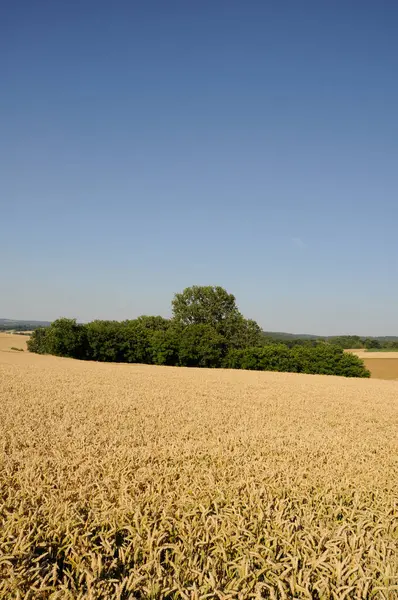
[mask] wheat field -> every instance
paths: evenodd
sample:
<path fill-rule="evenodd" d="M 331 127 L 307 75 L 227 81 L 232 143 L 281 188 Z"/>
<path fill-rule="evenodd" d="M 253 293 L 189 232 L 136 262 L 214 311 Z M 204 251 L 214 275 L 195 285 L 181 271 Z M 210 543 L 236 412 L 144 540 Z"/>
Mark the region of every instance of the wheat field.
<path fill-rule="evenodd" d="M 255 599 L 398 599 L 398 382 L 287 374 L 88 363 L 10 350 L 10 337 L 0 342 L 0 597 L 10 599 Z"/>

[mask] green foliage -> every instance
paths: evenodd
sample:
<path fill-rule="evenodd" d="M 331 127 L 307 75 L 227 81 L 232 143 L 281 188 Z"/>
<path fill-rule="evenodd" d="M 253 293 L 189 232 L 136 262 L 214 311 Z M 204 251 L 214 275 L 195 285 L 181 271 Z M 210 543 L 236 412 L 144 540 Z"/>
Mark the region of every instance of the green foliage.
<path fill-rule="evenodd" d="M 153 364 L 162 365 L 168 365 L 170 366 L 179 364 L 179 341 L 181 332 L 180 328 L 171 325 L 165 330 L 160 330 L 152 332 L 150 339 L 150 351 Z"/>
<path fill-rule="evenodd" d="M 224 361 L 224 367 L 229 368 L 275 371 L 294 372 L 296 370 L 291 350 L 286 345 L 281 344 L 277 345 L 269 345 L 261 347 L 255 347 L 238 350 L 234 349 L 229 351 Z"/>
<path fill-rule="evenodd" d="M 384 350 L 390 351 L 393 350 L 398 350 L 398 340 L 386 340 L 381 342 L 381 349 Z"/>
<path fill-rule="evenodd" d="M 398 350 L 398 344 L 391 343 L 391 345 L 387 345 L 383 347 L 379 348 L 368 348 L 367 347 L 366 352 L 370 353 L 375 352 L 382 352 L 386 353 L 391 352 L 397 352 Z"/>
<path fill-rule="evenodd" d="M 312 374 L 339 375 L 349 377 L 369 377 L 370 373 L 366 369 L 362 361 L 355 355 L 348 353 L 337 347 L 325 345 L 313 347 L 309 346 L 298 346 L 290 348 L 283 344 L 278 345 L 270 345 L 259 348 L 250 348 L 243 350 L 230 350 L 224 361 L 224 367 L 231 368 L 288 372 L 294 372 Z"/>
<path fill-rule="evenodd" d="M 328 338 L 328 343 L 335 345 L 343 349 L 359 349 L 364 347 L 363 340 L 359 336 L 353 335 L 347 335 L 345 336 L 335 336 Z"/>
<path fill-rule="evenodd" d="M 96 361 L 113 362 L 121 361 L 123 357 L 123 348 L 124 344 L 123 329 L 120 323 L 113 321 L 108 321 L 96 320 L 84 326 L 86 333 L 86 353 L 85 358 Z"/>
<path fill-rule="evenodd" d="M 85 344 L 86 328 L 82 325 L 77 324 L 75 319 L 60 318 L 53 322 L 46 331 L 45 342 L 46 348 L 46 352 L 54 355 L 75 358 L 85 358 Z"/>
<path fill-rule="evenodd" d="M 382 348 L 382 346 L 380 342 L 377 339 L 373 338 L 368 338 L 364 340 L 363 344 L 366 349 L 378 350 Z"/>
<path fill-rule="evenodd" d="M 181 294 L 176 294 L 172 302 L 174 322 L 180 326 L 207 325 L 211 327 L 223 338 L 228 348 L 243 348 L 261 345 L 263 335 L 260 327 L 255 321 L 244 318 L 237 308 L 235 297 L 220 286 L 193 286 L 185 289 Z"/>
<path fill-rule="evenodd" d="M 291 351 L 298 367 L 298 372 L 313 374 L 337 375 L 349 377 L 370 377 L 370 373 L 365 367 L 363 361 L 353 354 L 344 352 L 342 348 L 325 344 L 314 348 L 302 347 L 296 347 Z"/>
<path fill-rule="evenodd" d="M 369 378 L 371 375 L 370 371 L 367 369 L 364 363 L 360 358 L 355 355 L 351 353 L 343 352 L 342 356 L 339 358 L 337 367 L 340 371 L 340 375 L 347 377 L 363 377 Z"/>
<path fill-rule="evenodd" d="M 184 366 L 213 367 L 220 367 L 225 347 L 225 339 L 211 325 L 203 324 L 195 324 L 185 327 L 181 332 L 178 347 L 178 351 L 179 365 Z"/>
<path fill-rule="evenodd" d="M 307 336 L 300 336 L 292 334 L 274 333 L 263 333 L 262 344 L 266 345 L 279 344 L 284 344 L 291 348 L 297 346 L 316 346 L 326 344 L 338 347 L 344 349 L 360 349 L 364 348 L 369 349 L 387 349 L 394 350 L 398 349 L 398 338 L 393 336 L 376 338 L 362 338 L 356 335 L 352 335 L 332 336 L 324 338 Z"/>
<path fill-rule="evenodd" d="M 11 331 L 16 334 L 20 334 L 18 333 L 29 335 L 28 331 L 30 332 L 40 327 L 46 327 L 50 325 L 50 322 L 34 321 L 26 321 L 20 320 L 4 319 L 0 318 L 0 331 Z"/>
<path fill-rule="evenodd" d="M 76 323 L 75 319 L 62 318 L 55 321 L 48 328 L 39 328 L 34 331 L 27 343 L 28 351 L 35 352 L 41 354 L 50 354 L 67 357 L 76 358 L 85 358 L 86 334 L 86 327 Z"/>
<path fill-rule="evenodd" d="M 150 341 L 156 331 L 155 326 L 155 322 L 150 323 L 141 317 L 135 320 L 130 320 L 126 321 L 121 325 L 124 329 L 124 346 L 123 350 L 125 362 L 133 363 L 152 364 Z"/>
<path fill-rule="evenodd" d="M 204 324 L 213 326 L 218 331 L 222 334 L 223 323 L 228 319 L 240 315 L 236 303 L 235 297 L 220 286 L 193 286 L 185 289 L 182 293 L 176 294 L 172 302 L 173 314 L 174 320 L 183 325 L 193 325 Z"/>
<path fill-rule="evenodd" d="M 46 354 L 48 353 L 46 336 L 48 329 L 40 327 L 34 330 L 30 337 L 30 338 L 27 342 L 27 347 L 29 351 L 34 353 L 41 354 Z"/>
<path fill-rule="evenodd" d="M 234 296 L 222 288 L 193 286 L 176 295 L 173 301 L 174 318 L 169 320 L 159 316 L 144 316 L 122 322 L 97 320 L 84 325 L 76 323 L 74 319 L 58 319 L 45 329 L 36 329 L 28 343 L 28 349 L 32 352 L 54 354 L 60 356 L 107 362 L 118 362 L 205 367 L 215 367 L 308 373 L 318 373 L 360 377 L 369 376 L 361 360 L 354 355 L 344 353 L 341 347 L 318 339 L 300 339 L 288 337 L 275 343 L 265 336 L 256 322 L 244 318 L 237 308 Z"/>
<path fill-rule="evenodd" d="M 225 339 L 229 348 L 237 348 L 235 349 L 259 346 L 262 344 L 263 336 L 262 331 L 258 324 L 253 320 L 246 319 L 239 313 L 230 316 L 223 321 L 222 326 L 217 328 L 219 332 Z"/>
<path fill-rule="evenodd" d="M 136 323 L 142 327 L 142 328 L 152 332 L 164 331 L 168 330 L 170 325 L 170 321 L 164 317 L 158 316 L 152 316 L 142 315 L 135 320 Z"/>
<path fill-rule="evenodd" d="M 268 335 L 263 335 L 261 345 L 277 345 L 282 344 L 288 348 L 292 348 L 298 346 L 310 347 L 314 347 L 325 344 L 325 340 L 322 338 L 311 338 L 307 337 L 303 338 L 295 337 L 274 338 Z"/>

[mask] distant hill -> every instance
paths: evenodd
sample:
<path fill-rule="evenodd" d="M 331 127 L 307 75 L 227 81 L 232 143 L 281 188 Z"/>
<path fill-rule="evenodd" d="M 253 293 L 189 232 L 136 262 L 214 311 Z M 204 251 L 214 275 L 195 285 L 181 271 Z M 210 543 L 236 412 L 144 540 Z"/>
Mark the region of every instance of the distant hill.
<path fill-rule="evenodd" d="M 0 331 L 12 330 L 23 331 L 29 331 L 35 329 L 39 327 L 48 327 L 51 323 L 48 321 L 26 320 L 8 319 L 4 318 L 0 318 Z"/>
<path fill-rule="evenodd" d="M 328 336 L 324 336 L 312 334 L 295 334 L 284 332 L 277 332 L 263 331 L 264 335 L 271 338 L 276 339 L 283 340 L 306 339 L 323 339 L 327 340 L 336 338 L 341 337 L 355 337 L 353 336 L 344 334 L 338 335 Z M 374 339 L 383 342 L 391 341 L 396 342 L 398 341 L 398 336 L 366 336 L 358 336 L 362 339 Z"/>
<path fill-rule="evenodd" d="M 264 335 L 268 337 L 271 337 L 275 339 L 313 339 L 324 338 L 324 336 L 315 335 L 309 334 L 296 334 L 284 332 L 276 332 L 264 331 Z"/>

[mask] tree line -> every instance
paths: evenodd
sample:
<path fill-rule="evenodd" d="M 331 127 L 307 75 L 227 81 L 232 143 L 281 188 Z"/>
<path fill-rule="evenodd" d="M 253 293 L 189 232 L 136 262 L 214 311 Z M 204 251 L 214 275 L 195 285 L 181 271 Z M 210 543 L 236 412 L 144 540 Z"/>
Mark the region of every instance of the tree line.
<path fill-rule="evenodd" d="M 347 335 L 324 337 L 316 337 L 306 336 L 302 337 L 286 334 L 280 334 L 264 333 L 266 343 L 282 343 L 289 347 L 300 346 L 315 346 L 325 344 L 337 346 L 343 349 L 398 350 L 398 338 L 393 336 L 389 337 L 363 337 L 356 335 Z"/>
<path fill-rule="evenodd" d="M 0 331 L 6 332 L 10 332 L 11 331 L 15 333 L 26 333 L 27 331 L 34 330 L 36 326 L 36 325 L 29 327 L 29 324 L 12 324 L 12 325 L 4 323 L 0 323 Z"/>
<path fill-rule="evenodd" d="M 175 295 L 172 304 L 173 318 L 167 319 L 160 316 L 141 316 L 134 320 L 116 321 L 98 320 L 85 324 L 78 324 L 75 319 L 60 318 L 53 322 L 49 327 L 36 329 L 28 342 L 28 349 L 33 352 L 94 361 L 137 363 L 177 366 L 244 369 L 328 374 L 356 377 L 369 377 L 369 373 L 360 359 L 354 355 L 346 353 L 338 346 L 320 342 L 289 346 L 285 343 L 267 338 L 255 321 L 244 318 L 238 309 L 234 296 L 219 286 L 193 286 Z"/>

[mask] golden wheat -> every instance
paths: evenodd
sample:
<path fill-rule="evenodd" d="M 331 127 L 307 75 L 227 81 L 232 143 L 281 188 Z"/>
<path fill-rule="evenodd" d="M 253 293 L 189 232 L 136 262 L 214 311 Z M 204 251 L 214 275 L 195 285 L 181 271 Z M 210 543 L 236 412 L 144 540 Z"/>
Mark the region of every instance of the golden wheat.
<path fill-rule="evenodd" d="M 398 598 L 398 463 L 397 456 L 398 384 L 394 382 L 285 374 L 99 364 L 5 351 L 0 352 L 0 481 L 1 488 L 0 573 L 0 597 L 27 599 L 206 599 L 394 599 Z"/>

